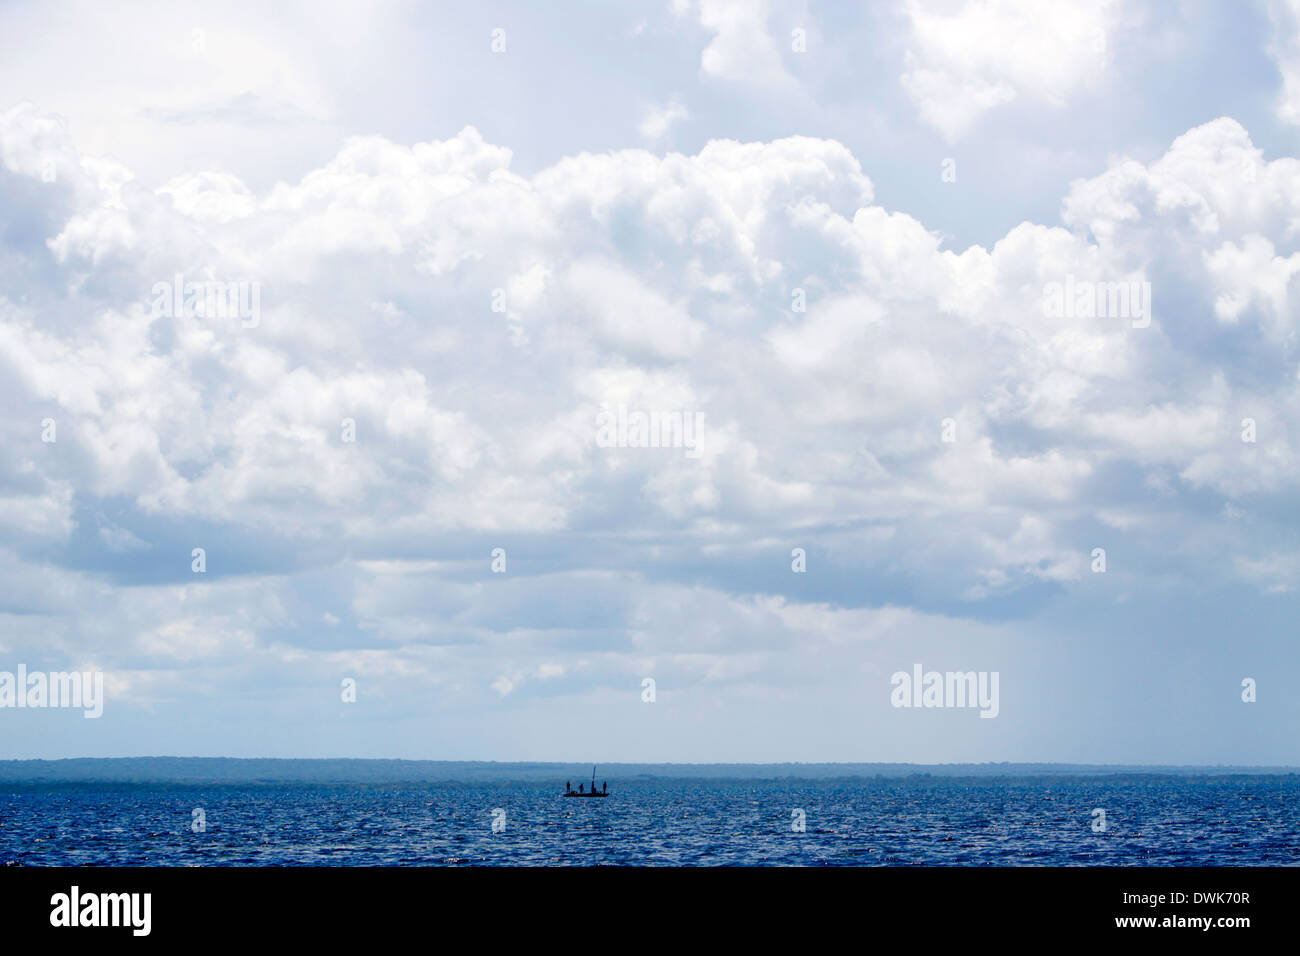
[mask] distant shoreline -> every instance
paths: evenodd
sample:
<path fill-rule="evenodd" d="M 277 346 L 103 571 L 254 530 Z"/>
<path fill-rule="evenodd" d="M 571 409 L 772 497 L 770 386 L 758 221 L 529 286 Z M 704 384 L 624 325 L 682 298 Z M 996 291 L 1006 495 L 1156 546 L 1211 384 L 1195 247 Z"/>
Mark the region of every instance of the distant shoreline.
<path fill-rule="evenodd" d="M 333 785 L 361 784 L 518 783 L 585 780 L 593 764 L 568 762 L 445 761 L 388 759 L 159 757 L 127 757 L 119 758 L 71 758 L 52 760 L 0 760 L 0 785 L 79 784 L 268 785 L 282 784 Z M 1300 775 L 1300 767 L 1189 766 L 1028 763 L 938 764 L 868 763 L 617 763 L 599 763 L 597 776 L 610 781 L 705 779 L 726 780 L 833 780 L 860 779 L 873 781 L 955 783 L 961 781 L 1043 782 L 1120 777 L 1134 779 L 1178 777 L 1190 780 L 1290 777 Z"/>

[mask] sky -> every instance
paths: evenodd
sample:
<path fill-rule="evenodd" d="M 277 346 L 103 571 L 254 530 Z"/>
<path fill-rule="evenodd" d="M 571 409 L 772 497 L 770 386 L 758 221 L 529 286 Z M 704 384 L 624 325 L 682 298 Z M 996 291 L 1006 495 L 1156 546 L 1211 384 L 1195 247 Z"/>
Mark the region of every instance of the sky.
<path fill-rule="evenodd" d="M 0 707 L 0 758 L 160 755 L 607 761 L 877 761 L 1300 765 L 1300 363 L 1300 0 L 1249 3 L 981 0 L 820 3 L 791 0 L 436 4 L 70 3 L 0 4 L 0 672 L 102 673 L 104 710 Z M 899 707 L 896 675 L 920 670 L 998 675 L 996 715 L 967 706 Z M 650 414 L 681 426 L 659 447 L 641 447 L 634 422 Z"/>

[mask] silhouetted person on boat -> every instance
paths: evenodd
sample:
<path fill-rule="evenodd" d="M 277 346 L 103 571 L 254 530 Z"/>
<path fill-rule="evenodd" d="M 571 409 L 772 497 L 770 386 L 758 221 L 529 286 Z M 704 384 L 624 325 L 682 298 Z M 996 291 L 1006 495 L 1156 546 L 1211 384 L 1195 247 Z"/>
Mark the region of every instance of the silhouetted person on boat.
<path fill-rule="evenodd" d="M 584 792 L 583 791 L 583 787 L 584 785 L 580 783 L 579 792 L 580 793 Z"/>
<path fill-rule="evenodd" d="M 572 792 L 571 789 L 571 782 L 567 781 L 566 782 L 566 792 Z"/>
<path fill-rule="evenodd" d="M 602 781 L 602 793 L 606 793 L 607 791 L 607 783 L 606 781 Z"/>

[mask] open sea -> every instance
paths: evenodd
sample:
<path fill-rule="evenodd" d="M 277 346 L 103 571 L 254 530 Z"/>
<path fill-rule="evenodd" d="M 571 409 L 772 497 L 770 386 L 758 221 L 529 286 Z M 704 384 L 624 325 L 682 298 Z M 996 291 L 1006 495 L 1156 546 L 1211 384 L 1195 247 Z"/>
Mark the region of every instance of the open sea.
<path fill-rule="evenodd" d="M 1083 778 L 1032 782 L 839 779 L 823 780 L 611 779 L 606 799 L 564 799 L 559 784 L 514 783 L 181 785 L 104 783 L 0 784 L 0 865 L 333 866 L 364 865 L 689 865 L 911 866 L 916 865 L 1297 865 L 1300 861 L 1300 776 L 1263 776 L 1188 780 Z M 1094 833 L 1095 809 L 1105 810 L 1105 831 Z"/>

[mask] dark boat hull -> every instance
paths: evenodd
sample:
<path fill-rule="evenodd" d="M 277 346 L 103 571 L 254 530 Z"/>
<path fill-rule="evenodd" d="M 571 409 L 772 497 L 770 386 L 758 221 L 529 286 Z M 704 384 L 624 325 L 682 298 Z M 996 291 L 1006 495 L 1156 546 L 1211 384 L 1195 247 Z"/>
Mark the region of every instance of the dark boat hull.
<path fill-rule="evenodd" d="M 604 792 L 567 792 L 562 796 L 566 797 L 583 798 L 589 798 L 593 797 L 602 798 L 608 796 L 608 794 Z"/>

